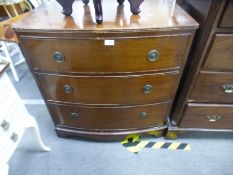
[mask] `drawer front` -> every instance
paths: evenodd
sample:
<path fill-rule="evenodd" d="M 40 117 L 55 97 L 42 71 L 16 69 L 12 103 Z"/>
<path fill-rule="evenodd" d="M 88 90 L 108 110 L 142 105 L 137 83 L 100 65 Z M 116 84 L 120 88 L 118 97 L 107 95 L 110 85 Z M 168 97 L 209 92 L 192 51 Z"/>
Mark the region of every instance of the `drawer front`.
<path fill-rule="evenodd" d="M 228 27 L 232 28 L 233 26 L 233 0 L 228 0 L 225 11 L 224 12 L 222 19 L 220 23 L 220 26 L 223 27 Z"/>
<path fill-rule="evenodd" d="M 204 67 L 205 70 L 218 71 L 233 71 L 233 34 L 216 34 L 212 44 L 212 47 L 208 56 L 205 64 Z"/>
<path fill-rule="evenodd" d="M 223 73 L 219 74 L 215 73 L 200 73 L 196 84 L 194 89 L 191 94 L 191 96 L 189 99 L 190 102 L 194 101 L 197 102 L 201 102 L 220 103 L 233 103 L 233 74 L 231 73 Z"/>
<path fill-rule="evenodd" d="M 5 131 L 0 134 L 0 140 L 1 142 L 0 147 L 1 157 L 1 161 L 6 162 L 9 160 L 9 153 L 13 153 L 22 137 L 25 130 L 25 124 L 24 120 L 14 120 L 11 124 L 9 130 Z"/>
<path fill-rule="evenodd" d="M 225 105 L 205 104 L 201 104 L 189 103 L 185 110 L 182 118 L 180 123 L 180 127 L 185 128 L 201 128 L 220 129 L 233 129 L 233 105 Z"/>
<path fill-rule="evenodd" d="M 3 106 L 1 106 L 0 115 L 0 135 L 2 131 L 7 132 L 13 128 L 17 128 L 20 123 L 24 124 L 24 117 L 22 116 L 27 116 L 28 114 L 24 105 L 20 102 L 14 99 L 9 98 L 6 100 L 3 101 L 5 102 Z"/>
<path fill-rule="evenodd" d="M 166 119 L 170 107 L 170 103 L 166 103 L 145 105 L 134 106 L 112 107 L 97 107 L 77 106 L 65 105 L 49 104 L 48 102 L 48 106 L 56 124 L 66 126 L 78 128 L 93 129 L 120 129 L 139 128 L 143 128 L 160 125 L 160 126 L 165 124 Z"/>
<path fill-rule="evenodd" d="M 143 75 L 121 76 L 64 76 L 48 75 L 42 74 L 38 75 L 39 80 L 47 99 L 51 101 L 59 101 L 75 103 L 88 104 L 132 104 L 145 103 L 160 102 L 167 101 L 173 99 L 174 94 L 176 90 L 177 84 L 179 80 L 179 75 L 177 71 L 169 73 L 153 74 Z"/>
<path fill-rule="evenodd" d="M 182 65 L 183 57 L 189 35 L 185 36 L 169 36 L 149 38 L 123 39 L 116 39 L 114 42 L 114 46 L 105 46 L 105 40 L 77 40 L 55 39 L 47 39 L 43 40 L 37 39 L 22 39 L 21 45 L 30 62 L 33 69 L 36 70 L 58 72 L 105 72 L 109 73 L 114 72 L 124 72 L 147 71 L 158 69 L 177 68 Z"/>

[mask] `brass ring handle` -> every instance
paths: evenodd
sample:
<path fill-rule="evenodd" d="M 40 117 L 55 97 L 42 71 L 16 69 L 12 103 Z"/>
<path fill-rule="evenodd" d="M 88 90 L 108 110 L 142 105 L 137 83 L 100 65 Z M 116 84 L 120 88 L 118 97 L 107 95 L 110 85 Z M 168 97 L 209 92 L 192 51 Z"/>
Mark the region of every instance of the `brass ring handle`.
<path fill-rule="evenodd" d="M 70 113 L 70 117 L 74 119 L 76 119 L 80 117 L 81 116 L 77 113 L 74 112 Z"/>
<path fill-rule="evenodd" d="M 146 94 L 148 94 L 152 92 L 153 88 L 153 86 L 148 84 L 143 87 L 143 92 Z"/>
<path fill-rule="evenodd" d="M 156 50 L 152 50 L 148 52 L 147 59 L 151 62 L 152 62 L 156 61 L 159 57 L 159 52 Z"/>
<path fill-rule="evenodd" d="M 13 133 L 10 138 L 13 142 L 16 142 L 18 139 L 18 135 L 15 133 Z"/>
<path fill-rule="evenodd" d="M 65 57 L 63 53 L 56 51 L 58 52 L 55 52 L 53 56 L 56 62 L 59 63 L 63 63 L 65 61 Z"/>
<path fill-rule="evenodd" d="M 222 116 L 213 115 L 209 115 L 206 117 L 209 122 L 215 122 L 222 119 Z"/>
<path fill-rule="evenodd" d="M 222 88 L 224 92 L 230 94 L 228 93 L 233 93 L 233 85 L 227 84 L 223 85 L 222 84 Z"/>
<path fill-rule="evenodd" d="M 64 93 L 69 94 L 71 94 L 73 92 L 73 88 L 69 85 L 64 85 L 63 89 Z"/>
<path fill-rule="evenodd" d="M 149 115 L 145 112 L 141 112 L 139 115 L 139 118 L 142 119 L 146 119 L 148 116 Z"/>
<path fill-rule="evenodd" d="M 6 131 L 8 130 L 10 126 L 9 122 L 8 122 L 4 120 L 3 120 L 1 124 L 1 126 L 5 132 Z"/>

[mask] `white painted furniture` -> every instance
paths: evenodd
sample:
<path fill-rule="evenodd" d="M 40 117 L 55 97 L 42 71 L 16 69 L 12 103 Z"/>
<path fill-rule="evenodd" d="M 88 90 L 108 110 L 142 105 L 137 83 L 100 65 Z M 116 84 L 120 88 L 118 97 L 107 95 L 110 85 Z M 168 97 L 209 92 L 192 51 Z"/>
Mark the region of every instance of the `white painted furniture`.
<path fill-rule="evenodd" d="M 20 64 L 26 61 L 25 60 L 25 59 L 18 45 L 19 44 L 17 44 L 13 42 L 0 41 L 0 51 L 2 51 L 2 55 L 0 55 L 0 58 L 7 60 L 9 63 L 10 61 L 10 67 L 15 80 L 16 81 L 18 82 L 19 80 L 19 78 L 15 67 Z M 12 58 L 17 55 L 18 55 L 17 57 L 19 58 L 18 61 L 15 62 L 14 63 Z"/>
<path fill-rule="evenodd" d="M 8 166 L 8 162 L 11 157 L 16 149 L 24 133 L 25 129 L 30 128 L 34 135 L 39 147 L 45 151 L 50 151 L 49 147 L 45 146 L 41 139 L 38 126 L 36 121 L 33 116 L 30 115 L 25 107 L 13 86 L 6 73 L 3 72 L 3 70 L 6 66 L 6 62 L 4 63 L 0 62 L 0 118 L 0 175 L 7 175 L 9 167 Z"/>

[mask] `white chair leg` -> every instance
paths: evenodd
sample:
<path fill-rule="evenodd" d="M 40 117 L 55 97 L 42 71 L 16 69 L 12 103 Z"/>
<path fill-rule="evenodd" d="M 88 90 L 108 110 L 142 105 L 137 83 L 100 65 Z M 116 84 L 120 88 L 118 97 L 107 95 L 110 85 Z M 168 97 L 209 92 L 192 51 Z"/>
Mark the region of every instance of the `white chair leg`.
<path fill-rule="evenodd" d="M 16 51 L 19 55 L 20 58 L 19 61 L 17 61 L 14 65 L 16 66 L 26 61 L 25 60 L 25 59 L 18 45 L 16 43 L 15 46 L 14 46 Z"/>
<path fill-rule="evenodd" d="M 50 151 L 51 149 L 51 148 L 46 146 L 43 142 L 41 138 L 38 125 L 36 121 L 33 116 L 31 116 L 29 115 L 26 120 L 26 122 L 25 120 L 26 126 L 27 128 L 31 128 L 33 131 L 34 136 L 36 141 L 37 141 L 38 145 L 42 150 L 46 151 Z"/>
<path fill-rule="evenodd" d="M 26 61 L 25 60 L 25 59 L 19 47 L 16 43 L 6 43 L 6 45 L 8 49 L 11 48 L 12 49 L 10 53 L 11 58 L 12 57 L 16 55 L 19 55 L 19 59 L 20 58 L 15 64 L 14 62 L 14 66 L 16 66 Z"/>
<path fill-rule="evenodd" d="M 14 78 L 18 83 L 19 80 L 18 75 L 15 68 L 10 56 L 10 54 L 5 43 L 3 42 L 1 42 L 2 48 L 5 54 L 7 61 L 10 62 L 10 67 L 13 74 Z"/>
<path fill-rule="evenodd" d="M 16 66 L 23 63 L 24 62 L 26 61 L 23 59 L 21 59 L 15 63 L 14 66 Z"/>
<path fill-rule="evenodd" d="M 176 4 L 176 0 L 172 0 L 173 2 L 172 3 L 171 16 L 172 18 L 174 16 L 174 12 Z"/>

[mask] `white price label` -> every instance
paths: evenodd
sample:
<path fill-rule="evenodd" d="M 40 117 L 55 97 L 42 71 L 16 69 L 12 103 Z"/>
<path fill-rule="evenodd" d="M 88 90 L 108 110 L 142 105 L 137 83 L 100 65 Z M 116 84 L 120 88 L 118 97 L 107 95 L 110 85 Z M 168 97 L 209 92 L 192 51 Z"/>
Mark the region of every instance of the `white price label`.
<path fill-rule="evenodd" d="M 113 40 L 104 40 L 104 45 L 107 46 L 114 46 L 115 45 L 115 41 Z"/>

